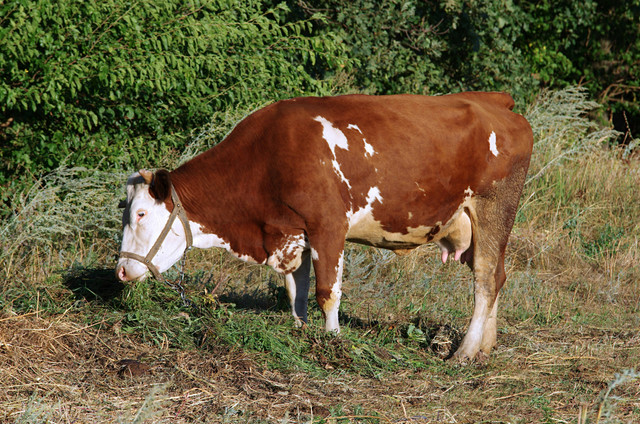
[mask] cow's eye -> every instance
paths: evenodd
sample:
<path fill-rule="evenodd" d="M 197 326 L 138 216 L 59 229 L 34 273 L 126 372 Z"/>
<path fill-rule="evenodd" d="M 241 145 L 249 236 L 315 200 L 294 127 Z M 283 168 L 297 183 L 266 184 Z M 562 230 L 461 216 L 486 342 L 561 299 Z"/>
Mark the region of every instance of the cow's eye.
<path fill-rule="evenodd" d="M 146 214 L 147 212 L 143 210 L 139 210 L 138 212 L 137 210 L 137 219 L 138 221 L 142 219 Z"/>

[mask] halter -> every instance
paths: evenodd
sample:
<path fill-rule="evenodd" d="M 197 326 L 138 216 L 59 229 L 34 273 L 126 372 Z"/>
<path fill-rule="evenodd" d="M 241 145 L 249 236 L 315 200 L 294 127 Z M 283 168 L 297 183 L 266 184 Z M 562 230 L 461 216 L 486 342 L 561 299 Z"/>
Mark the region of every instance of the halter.
<path fill-rule="evenodd" d="M 157 253 L 161 245 L 164 241 L 174 222 L 177 216 L 179 218 L 185 230 L 186 242 L 185 253 L 192 245 L 192 234 L 189 226 L 189 222 L 184 209 L 172 184 L 171 187 L 171 197 L 174 207 L 164 228 L 156 240 L 148 254 L 144 257 L 135 253 L 120 251 L 120 258 L 134 259 L 144 264 L 152 273 L 157 280 L 164 281 L 164 279 L 158 268 L 151 262 Z"/>

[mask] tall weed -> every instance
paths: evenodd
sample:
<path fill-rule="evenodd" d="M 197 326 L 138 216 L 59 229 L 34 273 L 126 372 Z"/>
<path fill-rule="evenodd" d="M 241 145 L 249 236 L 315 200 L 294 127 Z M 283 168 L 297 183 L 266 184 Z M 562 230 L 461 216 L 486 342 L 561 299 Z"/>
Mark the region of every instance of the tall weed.
<path fill-rule="evenodd" d="M 528 109 L 525 116 L 530 123 L 534 133 L 535 144 L 527 184 L 540 177 L 552 169 L 561 165 L 568 160 L 574 160 L 618 137 L 620 133 L 610 128 L 604 128 L 595 121 L 589 117 L 589 113 L 602 107 L 597 103 L 588 99 L 588 93 L 585 88 L 572 86 L 558 91 L 543 91 L 536 100 Z"/>
<path fill-rule="evenodd" d="M 97 258 L 107 257 L 114 252 L 121 229 L 120 222 L 121 215 L 117 207 L 126 176 L 121 172 L 107 172 L 77 167 L 62 166 L 38 181 L 14 199 L 15 210 L 11 216 L 0 224 L 0 278 L 4 281 L 16 278 L 30 279 L 34 262 L 48 269 L 69 265 L 74 261 L 80 261 L 90 253 Z"/>
<path fill-rule="evenodd" d="M 534 131 L 535 141 L 529 176 L 526 183 L 511 244 L 516 251 L 516 257 L 533 267 L 538 275 L 552 275 L 554 283 L 566 283 L 573 287 L 575 295 L 594 296 L 609 303 L 621 301 L 638 288 L 636 281 L 640 278 L 638 239 L 640 227 L 632 217 L 640 215 L 640 194 L 636 188 L 640 177 L 640 163 L 624 158 L 624 152 L 612 143 L 620 133 L 596 123 L 590 115 L 598 108 L 598 104 L 587 99 L 585 90 L 573 86 L 563 90 L 543 92 L 525 114 Z"/>

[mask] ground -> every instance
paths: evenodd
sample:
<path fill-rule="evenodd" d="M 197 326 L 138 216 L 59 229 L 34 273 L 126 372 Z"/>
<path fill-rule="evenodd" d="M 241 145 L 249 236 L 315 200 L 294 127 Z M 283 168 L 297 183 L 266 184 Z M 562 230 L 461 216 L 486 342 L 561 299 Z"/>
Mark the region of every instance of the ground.
<path fill-rule="evenodd" d="M 279 308 L 276 303 L 283 290 L 272 285 L 276 276 L 262 269 L 261 284 L 241 288 L 227 282 L 216 303 L 208 306 L 221 313 L 201 320 L 217 319 L 236 329 L 235 339 L 214 334 L 220 327 L 199 327 L 197 343 L 181 349 L 163 332 L 146 339 L 145 332 L 135 328 L 126 314 L 114 316 L 106 299 L 132 296 L 104 271 L 93 270 L 67 279 L 87 286 L 87 276 L 94 275 L 100 283 L 112 286 L 98 297 L 82 292 L 69 310 L 56 314 L 37 310 L 22 315 L 5 313 L 0 316 L 0 421 L 5 422 L 256 422 L 361 422 L 454 423 L 477 422 L 579 422 L 582 411 L 595 423 L 599 407 L 623 422 L 640 421 L 640 387 L 636 376 L 630 375 L 603 400 L 603 393 L 623 370 L 638 369 L 640 338 L 637 315 L 621 317 L 621 307 L 608 304 L 599 311 L 591 305 L 600 299 L 553 280 L 539 282 L 556 291 L 546 309 L 525 318 L 512 309 L 500 314 L 498 346 L 486 363 L 463 366 L 441 359 L 460 341 L 470 303 L 466 268 L 458 264 L 439 265 L 437 250 L 427 250 L 400 259 L 380 254 L 375 250 L 353 247 L 348 251 L 353 263 L 361 254 L 388 261 L 382 268 L 399 267 L 409 272 L 423 262 L 431 279 L 459 279 L 457 288 L 437 280 L 430 283 L 443 285 L 435 295 L 397 293 L 397 285 L 346 287 L 342 335 L 336 336 L 323 332 L 319 313 L 312 314 L 309 328 L 295 329 L 286 307 Z M 504 290 L 503 309 L 518 305 L 521 280 L 527 273 L 515 273 L 513 290 Z M 182 306 L 176 294 L 173 321 L 195 320 L 199 311 Z M 419 300 L 436 306 L 433 312 L 415 311 Z M 221 258 L 227 268 L 236 266 L 233 258 Z M 87 309 L 104 314 L 87 320 Z M 607 314 L 618 313 L 616 320 L 607 326 Z M 265 344 L 258 332 L 276 340 Z M 305 346 L 300 352 L 288 345 Z M 367 294 L 369 300 L 355 302 Z M 446 297 L 438 306 L 438 296 Z M 579 312 L 589 310 L 588 318 Z"/>

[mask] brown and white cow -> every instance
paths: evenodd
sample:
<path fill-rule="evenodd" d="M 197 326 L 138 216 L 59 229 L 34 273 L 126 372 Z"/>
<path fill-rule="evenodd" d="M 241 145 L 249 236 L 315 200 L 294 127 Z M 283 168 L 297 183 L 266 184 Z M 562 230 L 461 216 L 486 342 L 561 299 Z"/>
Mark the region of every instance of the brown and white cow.
<path fill-rule="evenodd" d="M 531 156 L 533 139 L 530 126 L 522 116 L 511 111 L 515 103 L 508 94 L 471 92 L 434 97 L 411 95 L 377 96 L 354 95 L 320 98 L 299 98 L 278 102 L 255 112 L 240 122 L 224 141 L 172 171 L 141 171 L 129 177 L 123 223 L 124 230 L 121 253 L 116 272 L 121 281 L 143 279 L 149 270 L 157 275 L 171 267 L 191 244 L 197 248 L 223 247 L 244 261 L 268 265 L 284 275 L 296 323 L 307 320 L 307 300 L 311 261 L 316 275 L 316 298 L 324 314 L 327 330 L 339 332 L 338 309 L 340 301 L 345 240 L 403 252 L 432 241 L 440 245 L 444 262 L 450 253 L 470 266 L 475 276 L 475 305 L 468 331 L 454 357 L 463 362 L 488 354 L 496 342 L 496 317 L 498 293 L 505 281 L 504 255 Z"/>

